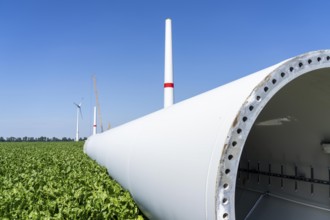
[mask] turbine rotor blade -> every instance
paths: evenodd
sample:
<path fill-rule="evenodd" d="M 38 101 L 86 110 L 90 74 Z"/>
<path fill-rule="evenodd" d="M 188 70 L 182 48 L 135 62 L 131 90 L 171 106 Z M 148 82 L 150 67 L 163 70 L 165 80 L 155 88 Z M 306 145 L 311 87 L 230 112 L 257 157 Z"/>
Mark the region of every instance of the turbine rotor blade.
<path fill-rule="evenodd" d="M 81 107 L 79 107 L 81 119 L 83 119 L 83 117 Z"/>
<path fill-rule="evenodd" d="M 83 119 L 81 107 L 82 105 L 82 101 L 78 104 L 74 102 L 72 103 L 78 108 L 79 108 L 80 115 L 81 119 Z M 83 100 L 83 99 L 82 98 L 82 100 Z"/>

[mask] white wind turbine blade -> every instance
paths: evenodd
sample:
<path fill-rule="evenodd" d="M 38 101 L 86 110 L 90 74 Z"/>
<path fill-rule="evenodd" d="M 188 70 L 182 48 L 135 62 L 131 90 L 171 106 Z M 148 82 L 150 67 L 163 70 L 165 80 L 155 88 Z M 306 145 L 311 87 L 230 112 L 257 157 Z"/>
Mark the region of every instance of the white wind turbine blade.
<path fill-rule="evenodd" d="M 81 119 L 83 119 L 82 110 L 81 111 L 82 102 L 83 101 L 81 101 L 78 106 L 79 108 Z"/>
<path fill-rule="evenodd" d="M 83 117 L 82 113 L 81 106 L 79 108 L 81 119 L 83 119 Z"/>
<path fill-rule="evenodd" d="M 83 120 L 83 118 L 81 109 L 82 103 L 81 101 L 79 104 L 78 104 L 74 102 L 74 105 L 78 108 L 79 108 L 80 115 Z"/>

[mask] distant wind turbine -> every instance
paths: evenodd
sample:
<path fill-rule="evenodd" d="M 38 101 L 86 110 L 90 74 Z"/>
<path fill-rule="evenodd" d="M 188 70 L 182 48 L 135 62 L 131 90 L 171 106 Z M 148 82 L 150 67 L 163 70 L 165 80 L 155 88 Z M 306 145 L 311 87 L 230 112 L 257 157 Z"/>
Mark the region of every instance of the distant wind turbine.
<path fill-rule="evenodd" d="M 82 102 L 79 103 L 81 104 L 74 103 L 75 106 L 76 104 L 77 110 L 77 119 L 76 132 L 76 136 L 75 141 L 79 141 L 79 113 L 82 120 L 83 119 L 82 114 L 81 108 L 82 104 Z"/>

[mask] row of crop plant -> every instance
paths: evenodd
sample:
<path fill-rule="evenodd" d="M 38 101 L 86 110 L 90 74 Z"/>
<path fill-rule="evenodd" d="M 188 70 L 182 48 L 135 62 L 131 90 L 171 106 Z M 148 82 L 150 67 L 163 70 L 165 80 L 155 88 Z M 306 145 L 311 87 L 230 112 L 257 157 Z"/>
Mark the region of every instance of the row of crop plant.
<path fill-rule="evenodd" d="M 121 188 L 119 184 L 110 178 L 105 168 L 100 166 L 83 153 L 83 142 L 35 142 L 31 143 L 23 142 L 14 143 L 10 142 L 1 142 L 0 147 L 0 213 L 1 219 L 140 219 L 144 218 L 128 192 Z"/>
<path fill-rule="evenodd" d="M 67 141 L 74 141 L 74 139 L 72 138 L 64 137 L 60 138 L 54 137 L 47 137 L 43 136 L 39 137 L 30 137 L 24 136 L 26 137 L 9 137 L 3 138 L 5 137 L 0 137 L 0 142 L 47 142 L 52 141 L 50 142 Z M 87 137 L 83 137 L 85 138 L 80 138 L 80 141 L 83 141 L 87 139 Z"/>

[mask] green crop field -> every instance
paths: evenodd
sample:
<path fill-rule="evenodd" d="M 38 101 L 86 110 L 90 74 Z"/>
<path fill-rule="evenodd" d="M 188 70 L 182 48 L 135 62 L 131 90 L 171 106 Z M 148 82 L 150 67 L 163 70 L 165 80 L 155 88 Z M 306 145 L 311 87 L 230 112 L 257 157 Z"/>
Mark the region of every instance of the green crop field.
<path fill-rule="evenodd" d="M 2 142 L 0 145 L 0 219 L 134 219 L 143 220 L 142 215 L 128 192 L 121 188 L 119 184 L 109 177 L 105 168 L 100 166 L 83 153 L 83 142 L 32 142 L 6 143 Z"/>

